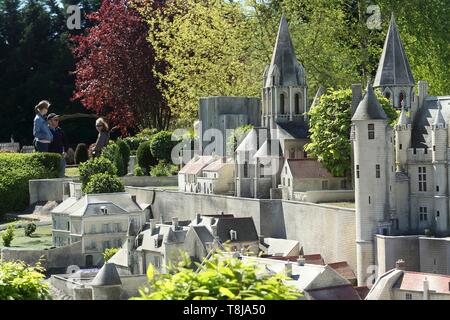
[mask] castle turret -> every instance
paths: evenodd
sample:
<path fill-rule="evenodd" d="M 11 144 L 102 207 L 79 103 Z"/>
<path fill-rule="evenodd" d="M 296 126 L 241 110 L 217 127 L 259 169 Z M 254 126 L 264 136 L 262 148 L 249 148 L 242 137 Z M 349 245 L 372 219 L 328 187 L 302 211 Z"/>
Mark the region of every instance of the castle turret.
<path fill-rule="evenodd" d="M 264 81 L 262 93 L 263 115 L 263 125 L 271 128 L 275 128 L 275 122 L 291 121 L 296 119 L 305 118 L 304 114 L 307 110 L 307 94 L 306 73 L 304 68 L 297 60 L 288 27 L 288 23 L 283 13 L 280 24 L 270 66 L 266 67 L 264 74 Z"/>
<path fill-rule="evenodd" d="M 448 228 L 448 199 L 447 180 L 448 174 L 447 169 L 448 126 L 442 114 L 440 105 L 432 125 L 432 157 L 434 180 L 435 185 L 434 196 L 434 201 L 435 231 L 436 235 L 446 235 Z"/>
<path fill-rule="evenodd" d="M 374 83 L 374 88 L 379 88 L 385 97 L 389 99 L 395 108 L 400 109 L 404 106 L 408 110 L 410 109 L 414 98 L 414 90 L 415 82 L 395 20 L 394 14 L 392 14 L 389 27 L 385 41 L 383 51 L 379 63 Z"/>
<path fill-rule="evenodd" d="M 113 263 L 105 263 L 96 276 L 90 284 L 92 287 L 92 300 L 120 300 L 122 292 L 122 283 L 118 271 Z"/>
<path fill-rule="evenodd" d="M 352 136 L 354 152 L 356 219 L 357 272 L 358 285 L 367 285 L 366 281 L 371 274 L 371 267 L 375 265 L 374 235 L 378 233 L 389 234 L 389 225 L 388 221 L 391 208 L 389 197 L 389 191 L 393 189 L 391 184 L 393 167 L 391 163 L 393 150 L 392 133 L 388 118 L 377 99 L 372 87 L 369 83 L 364 97 L 358 106 L 352 118 Z"/>
<path fill-rule="evenodd" d="M 411 144 L 411 124 L 406 111 L 404 107 L 403 107 L 399 117 L 399 119 L 395 128 L 395 139 L 396 145 L 395 149 L 396 155 L 396 163 L 397 171 L 402 172 L 406 172 L 408 147 L 409 148 Z"/>

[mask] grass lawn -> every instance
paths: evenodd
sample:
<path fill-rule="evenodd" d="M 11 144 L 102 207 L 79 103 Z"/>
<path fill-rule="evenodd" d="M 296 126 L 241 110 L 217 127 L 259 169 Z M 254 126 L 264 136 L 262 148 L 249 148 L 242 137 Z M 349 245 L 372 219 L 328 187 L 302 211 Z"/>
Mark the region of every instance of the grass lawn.
<path fill-rule="evenodd" d="M 70 168 L 66 168 L 65 173 L 66 176 L 69 177 L 75 177 L 79 176 L 79 168 L 77 167 L 68 167 Z"/>
<path fill-rule="evenodd" d="M 46 226 L 38 226 L 36 230 L 29 238 L 24 235 L 24 229 L 22 228 L 16 229 L 14 234 L 15 236 L 11 244 L 11 248 L 20 248 L 39 249 L 50 248 L 52 245 L 52 235 L 51 231 L 52 227 L 50 224 Z M 3 243 L 0 238 L 0 249 L 3 248 Z M 0 234 L 1 234 L 5 231 L 1 231 Z"/>
<path fill-rule="evenodd" d="M 6 227 L 11 224 L 20 224 L 29 223 L 32 221 L 22 220 L 13 220 L 6 222 L 0 221 L 0 227 Z"/>

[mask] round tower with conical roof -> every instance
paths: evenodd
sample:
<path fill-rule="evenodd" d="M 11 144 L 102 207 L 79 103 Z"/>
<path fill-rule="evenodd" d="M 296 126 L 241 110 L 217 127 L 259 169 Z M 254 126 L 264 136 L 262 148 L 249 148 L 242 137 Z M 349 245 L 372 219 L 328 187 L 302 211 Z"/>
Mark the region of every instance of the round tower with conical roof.
<path fill-rule="evenodd" d="M 357 268 L 358 285 L 368 285 L 367 280 L 375 269 L 375 252 L 374 237 L 376 233 L 389 234 L 389 215 L 391 210 L 389 193 L 392 188 L 391 181 L 393 166 L 392 162 L 393 145 L 392 132 L 388 118 L 376 97 L 370 82 L 367 87 L 365 96 L 359 104 L 352 118 L 352 135 L 354 154 L 356 224 Z"/>
<path fill-rule="evenodd" d="M 434 203 L 435 233 L 439 236 L 445 236 L 448 229 L 448 221 L 447 217 L 448 207 L 448 197 L 447 182 L 448 176 L 447 157 L 448 135 L 448 126 L 442 114 L 440 103 L 438 110 L 432 125 L 432 158 L 434 181 L 435 186 L 434 195 Z"/>

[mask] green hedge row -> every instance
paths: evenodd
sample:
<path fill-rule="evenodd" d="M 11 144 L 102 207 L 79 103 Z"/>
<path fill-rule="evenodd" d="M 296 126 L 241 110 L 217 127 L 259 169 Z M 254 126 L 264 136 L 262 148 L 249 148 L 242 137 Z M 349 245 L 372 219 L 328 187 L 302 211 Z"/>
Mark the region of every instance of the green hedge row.
<path fill-rule="evenodd" d="M 29 204 L 29 180 L 36 179 L 42 179 L 57 178 L 59 175 L 59 171 L 61 158 L 59 154 L 45 153 L 33 153 L 29 154 L 9 153 L 0 153 L 0 215 L 10 212 L 24 210 Z"/>

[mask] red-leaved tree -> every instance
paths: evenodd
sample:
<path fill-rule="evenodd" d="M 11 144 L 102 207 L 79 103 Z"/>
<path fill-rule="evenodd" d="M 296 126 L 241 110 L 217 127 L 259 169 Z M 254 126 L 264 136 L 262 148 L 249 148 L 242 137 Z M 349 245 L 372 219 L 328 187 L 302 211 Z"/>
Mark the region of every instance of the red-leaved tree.
<path fill-rule="evenodd" d="M 170 111 L 157 87 L 157 80 L 153 75 L 153 70 L 155 66 L 153 50 L 146 40 L 148 29 L 145 23 L 137 12 L 130 5 L 128 0 L 104 0 L 98 12 L 90 14 L 86 17 L 94 26 L 88 29 L 84 35 L 79 35 L 72 38 L 75 44 L 73 52 L 77 60 L 76 65 L 76 87 L 73 100 L 79 99 L 86 108 L 106 117 L 112 124 L 118 126 L 124 131 L 130 128 L 155 128 L 159 130 L 167 129 L 170 118 Z"/>

